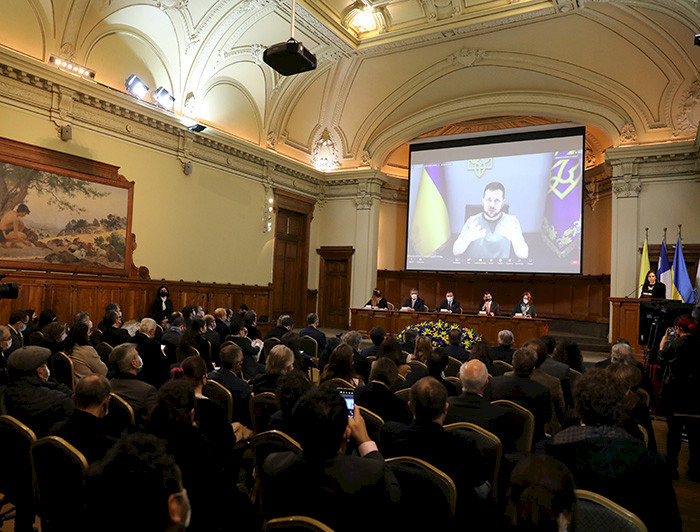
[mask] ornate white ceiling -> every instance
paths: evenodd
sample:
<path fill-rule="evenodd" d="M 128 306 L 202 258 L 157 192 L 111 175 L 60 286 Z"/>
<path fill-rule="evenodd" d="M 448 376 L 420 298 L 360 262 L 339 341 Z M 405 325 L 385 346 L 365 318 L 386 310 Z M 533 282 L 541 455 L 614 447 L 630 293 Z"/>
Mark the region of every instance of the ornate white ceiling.
<path fill-rule="evenodd" d="M 97 71 L 96 81 L 124 92 L 124 79 L 135 73 L 152 89 L 162 85 L 176 97 L 174 113 L 191 116 L 232 135 L 324 169 L 373 166 L 400 176 L 405 141 L 452 124 L 503 116 L 528 116 L 551 121 L 574 121 L 590 126 L 591 145 L 600 151 L 611 145 L 676 141 L 693 137 L 700 121 L 700 49 L 691 42 L 700 25 L 700 0 L 366 0 L 376 10 L 377 29 L 359 33 L 346 23 L 358 5 L 351 0 L 304 0 L 297 4 L 297 38 L 319 56 L 316 71 L 282 79 L 261 61 L 263 48 L 289 38 L 290 3 L 282 0 L 4 0 L 0 28 L 0 44 L 45 62 L 53 52 Z"/>

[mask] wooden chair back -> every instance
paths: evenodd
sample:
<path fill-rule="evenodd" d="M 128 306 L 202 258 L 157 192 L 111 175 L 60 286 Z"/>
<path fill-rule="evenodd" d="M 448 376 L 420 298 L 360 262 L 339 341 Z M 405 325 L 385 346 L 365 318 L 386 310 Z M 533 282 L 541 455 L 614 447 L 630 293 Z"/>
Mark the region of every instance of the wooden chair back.
<path fill-rule="evenodd" d="M 115 393 L 110 393 L 109 411 L 105 417 L 105 421 L 109 428 L 111 433 L 115 434 L 119 434 L 124 430 L 136 424 L 134 410 L 130 404 L 122 397 Z"/>
<path fill-rule="evenodd" d="M 38 331 L 33 331 L 29 336 L 29 345 L 39 345 L 43 342 L 44 338 L 44 336 L 42 332 L 37 330 Z"/>
<path fill-rule="evenodd" d="M 263 346 L 263 352 L 265 356 L 265 360 L 269 354 L 269 353 L 272 348 L 280 343 L 280 339 L 273 337 L 272 337 L 265 340 L 264 339 Z"/>
<path fill-rule="evenodd" d="M 602 530 L 613 530 L 623 532 L 647 532 L 646 526 L 636 515 L 603 496 L 586 490 L 575 489 L 577 500 L 575 520 L 574 524 L 576 532 L 598 532 Z"/>
<path fill-rule="evenodd" d="M 28 427 L 12 416 L 6 415 L 0 415 L 0 471 L 0 492 L 4 497 L 2 502 L 14 505 L 18 513 L 34 515 L 34 501 L 32 467 L 30 450 L 36 439 L 34 432 Z"/>
<path fill-rule="evenodd" d="M 271 392 L 265 392 L 254 395 L 249 402 L 250 416 L 253 432 L 257 434 L 268 431 L 270 418 L 279 407 L 275 394 Z"/>
<path fill-rule="evenodd" d="M 399 398 L 403 400 L 404 402 L 408 403 L 410 396 L 410 388 L 405 388 L 395 392 L 395 395 Z"/>
<path fill-rule="evenodd" d="M 357 405 L 365 423 L 368 433 L 371 439 L 376 442 L 379 441 L 379 434 L 383 425 L 385 423 L 383 419 L 378 415 L 364 407 Z"/>
<path fill-rule="evenodd" d="M 324 384 L 328 383 L 333 386 L 337 389 L 354 389 L 356 386 L 352 383 L 341 378 L 337 377 L 324 381 Z"/>
<path fill-rule="evenodd" d="M 427 366 L 426 364 L 422 362 L 417 360 L 412 360 L 414 361 L 408 362 L 409 367 L 410 366 L 412 371 L 416 371 L 425 370 L 427 371 Z"/>
<path fill-rule="evenodd" d="M 286 517 L 282 517 L 269 520 L 263 524 L 263 532 L 280 530 L 297 531 L 326 532 L 334 532 L 331 528 L 316 519 L 304 516 L 290 516 Z"/>
<path fill-rule="evenodd" d="M 53 379 L 60 383 L 65 385 L 74 391 L 75 385 L 73 364 L 71 359 L 64 353 L 59 351 L 48 358 L 47 365 L 51 372 Z"/>
<path fill-rule="evenodd" d="M 445 375 L 449 377 L 458 377 L 460 368 L 462 364 L 462 362 L 454 357 L 448 356 L 448 364 L 445 370 Z"/>
<path fill-rule="evenodd" d="M 253 453 L 255 473 L 255 485 L 253 491 L 253 498 L 256 499 L 261 495 L 261 487 L 260 482 L 262 467 L 265 460 L 271 453 L 291 451 L 299 455 L 302 451 L 301 445 L 290 436 L 282 431 L 274 430 L 268 430 L 254 435 L 251 440 L 251 445 Z"/>
<path fill-rule="evenodd" d="M 309 355 L 313 357 L 318 357 L 318 345 L 317 341 L 313 338 L 309 336 L 303 336 L 299 338 L 299 346 L 300 350 Z"/>
<path fill-rule="evenodd" d="M 113 348 L 111 345 L 105 342 L 100 342 L 94 347 L 103 362 L 109 366 L 109 356 Z"/>
<path fill-rule="evenodd" d="M 233 418 L 233 398 L 230 391 L 220 383 L 213 380 L 208 380 L 207 383 L 203 387 L 203 395 L 223 408 L 227 415 L 228 422 L 231 423 Z"/>
<path fill-rule="evenodd" d="M 516 441 L 515 446 L 517 451 L 523 454 L 527 454 L 531 452 L 534 435 L 535 418 L 531 411 L 515 402 L 505 399 L 501 399 L 492 402 L 491 404 L 498 405 L 511 411 L 514 416 L 522 423 L 522 431 Z"/>
<path fill-rule="evenodd" d="M 507 371 L 513 371 L 513 366 L 502 360 L 494 360 L 493 363 L 494 366 L 501 368 L 504 373 Z"/>

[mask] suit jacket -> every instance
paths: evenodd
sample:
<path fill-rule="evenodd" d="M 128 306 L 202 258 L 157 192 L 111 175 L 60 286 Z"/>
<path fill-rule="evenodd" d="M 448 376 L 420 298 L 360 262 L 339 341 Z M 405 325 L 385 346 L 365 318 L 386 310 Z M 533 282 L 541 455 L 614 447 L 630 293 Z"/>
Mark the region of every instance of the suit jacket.
<path fill-rule="evenodd" d="M 182 333 L 179 329 L 172 328 L 162 334 L 160 341 L 165 347 L 165 352 L 171 364 L 175 364 L 177 361 L 176 351 L 181 341 Z"/>
<path fill-rule="evenodd" d="M 7 325 L 11 335 L 12 340 L 12 344 L 9 348 L 4 351 L 5 357 L 8 358 L 13 351 L 19 348 L 24 346 L 24 340 L 22 334 L 18 332 L 11 326 Z"/>
<path fill-rule="evenodd" d="M 552 412 L 551 394 L 547 388 L 539 383 L 534 381 L 528 376 L 515 374 L 506 376 L 495 377 L 491 381 L 492 400 L 507 399 L 515 402 L 531 411 L 535 417 L 534 442 L 540 441 L 544 436 L 544 425 L 551 420 Z"/>
<path fill-rule="evenodd" d="M 107 367 L 93 347 L 89 345 L 75 345 L 68 355 L 72 362 L 73 366 L 73 374 L 76 382 L 81 379 L 88 376 L 98 374 L 96 375 L 107 376 Z"/>
<path fill-rule="evenodd" d="M 376 382 L 370 382 L 368 385 L 356 388 L 354 392 L 355 400 L 356 404 L 364 407 L 381 417 L 385 422 L 394 421 L 404 423 L 410 423 L 411 419 L 410 413 L 407 407 L 407 403 L 395 396 L 389 388 L 382 383 Z"/>
<path fill-rule="evenodd" d="M 424 300 L 419 297 L 414 301 L 409 297 L 404 304 L 404 307 L 408 307 L 414 310 L 419 312 L 423 312 L 427 311 L 427 307 L 425 305 Z"/>
<path fill-rule="evenodd" d="M 99 418 L 88 412 L 76 409 L 67 420 L 58 423 L 51 429 L 51 434 L 62 438 L 75 447 L 84 455 L 89 464 L 103 458 L 108 451 L 117 440 L 109 436 L 104 418 Z"/>
<path fill-rule="evenodd" d="M 248 404 L 251 394 L 250 386 L 233 372 L 223 368 L 219 370 L 209 373 L 208 378 L 221 384 L 231 392 L 233 400 L 233 421 L 237 421 L 249 427 L 250 419 Z"/>
<path fill-rule="evenodd" d="M 114 327 L 110 327 L 105 331 L 104 331 L 102 336 L 101 341 L 106 343 L 113 347 L 126 343 L 133 342 L 133 340 L 126 329 Z"/>
<path fill-rule="evenodd" d="M 455 346 L 455 345 L 448 344 L 443 348 L 447 351 L 448 355 L 462 362 L 468 361 L 469 353 L 460 345 Z"/>
<path fill-rule="evenodd" d="M 201 335 L 204 339 L 208 340 L 211 347 L 211 361 L 218 365 L 220 358 L 220 350 L 221 340 L 219 334 L 214 330 L 208 330 Z"/>
<path fill-rule="evenodd" d="M 463 392 L 458 396 L 448 398 L 448 410 L 445 425 L 460 422 L 466 422 L 473 423 L 493 433 L 501 439 L 505 452 L 513 452 L 515 448 L 515 442 L 519 435 L 516 429 L 517 422 L 509 410 L 497 405 L 493 405 L 484 397 L 472 392 Z"/>
<path fill-rule="evenodd" d="M 223 343 L 228 335 L 231 334 L 230 327 L 223 321 L 218 318 L 215 318 L 215 327 L 214 331 L 218 333 L 220 338 L 220 344 Z"/>
<path fill-rule="evenodd" d="M 452 304 L 448 303 L 448 302 L 445 298 L 440 304 L 436 310 L 438 313 L 441 309 L 445 309 L 457 314 L 461 314 L 462 312 L 461 306 L 459 301 L 453 300 Z"/>
<path fill-rule="evenodd" d="M 276 326 L 270 329 L 263 339 L 266 340 L 270 338 L 274 338 L 281 339 L 283 335 L 290 331 L 285 327 L 280 326 Z"/>
<path fill-rule="evenodd" d="M 544 372 L 560 380 L 564 379 L 568 377 L 569 367 L 568 365 L 553 359 L 550 355 L 540 366 L 539 369 Z"/>
<path fill-rule="evenodd" d="M 500 314 L 500 308 L 499 304 L 498 304 L 493 301 L 491 301 L 490 312 L 494 314 L 495 316 L 499 316 Z M 486 309 L 486 301 L 482 301 L 479 307 L 477 312 L 485 311 Z"/>
<path fill-rule="evenodd" d="M 143 361 L 143 369 L 139 372 L 138 377 L 142 380 L 157 388 L 169 379 L 170 366 L 170 362 L 167 356 L 161 348 L 161 343 L 154 338 L 151 338 L 141 332 L 137 332 L 134 337 L 134 341 L 137 345 L 137 349 Z"/>
<path fill-rule="evenodd" d="M 372 344 L 372 345 L 363 349 L 360 354 L 365 359 L 369 356 L 378 356 L 379 346 Z"/>
<path fill-rule="evenodd" d="M 302 329 L 299 333 L 300 337 L 303 336 L 309 336 L 315 339 L 318 345 L 318 354 L 320 355 L 325 348 L 327 344 L 327 340 L 326 335 L 315 327 L 310 325 Z"/>
<path fill-rule="evenodd" d="M 265 373 L 265 366 L 257 362 L 257 358 L 260 352 L 261 351 L 252 346 L 252 343 L 244 339 L 245 337 L 234 335 L 230 335 L 226 340 L 234 341 L 242 350 L 244 356 L 242 369 L 244 378 L 249 380 L 259 374 Z"/>
<path fill-rule="evenodd" d="M 513 354 L 515 350 L 509 346 L 505 346 L 498 344 L 500 345 L 489 348 L 489 354 L 493 360 L 501 360 L 507 362 L 508 364 L 512 364 L 512 360 Z"/>
<path fill-rule="evenodd" d="M 116 373 L 113 378 L 109 381 L 113 392 L 121 397 L 132 406 L 137 422 L 143 424 L 148 418 L 152 409 L 155 405 L 157 392 L 155 387 L 139 379 L 135 375 L 128 373 Z"/>
<path fill-rule="evenodd" d="M 400 488 L 392 472 L 386 465 L 383 457 L 377 450 L 364 456 L 336 455 L 326 460 L 316 460 L 303 454 L 288 452 L 272 453 L 265 459 L 261 474 L 261 484 L 263 495 L 263 511 L 266 519 L 289 515 L 306 515 L 319 520 L 338 532 L 358 532 L 358 520 L 351 516 L 354 509 L 360 509 L 366 518 L 362 522 L 361 529 L 379 532 L 390 529 L 401 494 Z"/>

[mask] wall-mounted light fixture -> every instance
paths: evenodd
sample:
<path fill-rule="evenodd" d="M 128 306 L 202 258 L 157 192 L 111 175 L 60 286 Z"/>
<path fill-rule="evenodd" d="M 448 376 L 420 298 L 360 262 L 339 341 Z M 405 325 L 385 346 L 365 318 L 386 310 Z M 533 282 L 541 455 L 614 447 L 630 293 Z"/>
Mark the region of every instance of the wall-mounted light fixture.
<path fill-rule="evenodd" d="M 65 60 L 55 55 L 51 54 L 49 58 L 48 63 L 62 70 L 82 78 L 94 80 L 95 76 L 95 71 L 84 66 L 78 64 L 74 62 Z"/>

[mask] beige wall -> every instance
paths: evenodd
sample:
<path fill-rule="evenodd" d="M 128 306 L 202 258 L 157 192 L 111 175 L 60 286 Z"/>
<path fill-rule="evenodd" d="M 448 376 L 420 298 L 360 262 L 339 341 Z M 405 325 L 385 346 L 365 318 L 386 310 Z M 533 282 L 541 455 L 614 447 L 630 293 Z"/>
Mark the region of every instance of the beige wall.
<path fill-rule="evenodd" d="M 59 139 L 53 123 L 35 114 L 0 103 L 0 136 L 119 166 L 122 175 L 134 183 L 133 231 L 136 235 L 138 247 L 134 254 L 135 264 L 149 267 L 152 278 L 178 279 L 240 284 L 266 284 L 272 281 L 272 233 L 263 234 L 261 221 L 265 190 L 261 184 L 195 162 L 193 174 L 185 177 L 179 161 L 173 156 L 123 140 L 84 129 L 77 125 L 73 125 L 73 140 L 64 142 Z"/>
<path fill-rule="evenodd" d="M 611 235 L 611 219 L 612 203 L 610 193 L 603 195 L 593 209 L 588 205 L 584 205 L 583 212 L 583 241 L 582 270 L 584 275 L 610 275 Z"/>
<path fill-rule="evenodd" d="M 407 204 L 391 202 L 382 202 L 379 215 L 378 269 L 397 270 L 403 270 L 405 265 L 406 234 L 407 212 Z"/>

